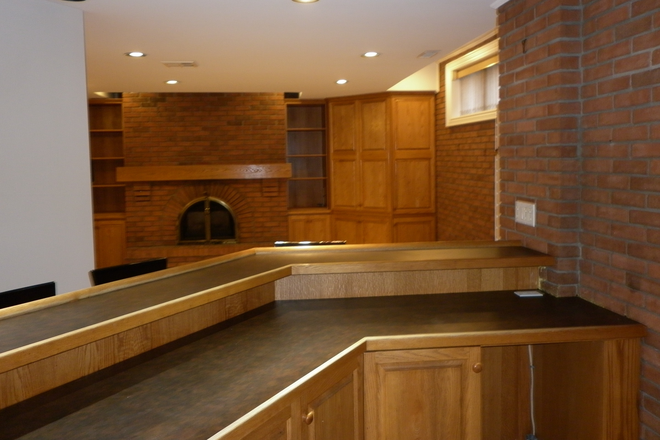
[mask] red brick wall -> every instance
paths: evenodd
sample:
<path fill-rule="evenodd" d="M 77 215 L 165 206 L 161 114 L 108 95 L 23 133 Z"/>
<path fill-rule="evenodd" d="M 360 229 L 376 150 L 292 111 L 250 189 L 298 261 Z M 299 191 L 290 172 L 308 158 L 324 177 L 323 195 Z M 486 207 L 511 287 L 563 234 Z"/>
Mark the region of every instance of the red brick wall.
<path fill-rule="evenodd" d="M 494 121 L 488 121 L 451 127 L 445 127 L 445 66 L 450 60 L 440 64 L 440 90 L 436 97 L 436 144 L 437 236 L 438 240 L 492 240 L 494 236 L 494 193 L 495 125 Z"/>
<path fill-rule="evenodd" d="M 525 245 L 561 258 L 556 266 L 548 269 L 543 289 L 560 296 L 577 294 L 579 245 L 578 241 L 579 227 L 580 168 L 579 145 L 580 102 L 579 97 L 580 75 L 580 25 L 581 13 L 578 0 L 549 0 L 544 2 L 512 1 L 500 8 L 498 18 L 500 42 L 500 140 L 501 215 L 502 239 L 520 239 Z M 515 200 L 536 202 L 537 226 L 531 227 L 513 222 Z"/>
<path fill-rule="evenodd" d="M 276 240 L 288 239 L 286 188 L 286 179 L 270 180 L 236 180 L 184 182 L 143 182 L 127 185 L 126 196 L 127 252 L 130 261 L 160 256 L 169 256 L 171 265 L 189 262 L 256 246 L 270 246 Z M 193 93 L 171 94 L 133 93 L 124 95 L 124 145 L 126 166 L 285 163 L 285 105 L 282 94 L 247 94 L 231 93 L 197 94 Z M 178 215 L 188 202 L 205 194 L 222 199 L 230 205 L 238 219 L 238 245 L 176 246 Z"/>
<path fill-rule="evenodd" d="M 558 270 L 551 271 L 549 287 L 559 294 L 576 293 L 589 300 L 646 324 L 650 332 L 642 344 L 641 439 L 660 439 L 660 238 L 660 13 L 657 0 L 551 0 L 542 2 L 514 0 L 499 9 L 502 63 L 501 94 L 503 173 L 502 178 L 505 198 L 503 228 L 507 238 L 522 238 L 528 246 L 559 256 Z M 516 198 L 536 201 L 539 212 L 537 228 L 522 227 L 513 222 L 513 202 Z M 526 39 L 524 54 L 521 44 Z"/>

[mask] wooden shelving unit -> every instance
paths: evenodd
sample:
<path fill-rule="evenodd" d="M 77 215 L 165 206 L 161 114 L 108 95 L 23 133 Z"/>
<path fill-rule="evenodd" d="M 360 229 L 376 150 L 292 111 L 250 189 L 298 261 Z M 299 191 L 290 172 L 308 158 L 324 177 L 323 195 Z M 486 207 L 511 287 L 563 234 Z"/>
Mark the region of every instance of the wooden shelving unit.
<path fill-rule="evenodd" d="M 313 104 L 287 104 L 287 144 L 286 161 L 292 165 L 292 176 L 289 180 L 288 209 L 307 208 L 327 208 L 327 171 L 326 159 L 327 155 L 326 144 L 325 103 Z"/>
<path fill-rule="evenodd" d="M 89 101 L 88 112 L 89 119 L 91 171 L 95 234 L 95 267 L 99 268 L 125 263 L 125 184 L 116 181 L 116 169 L 124 166 L 123 129 L 123 110 L 121 97 L 114 99 L 93 99 Z"/>
<path fill-rule="evenodd" d="M 327 155 L 326 130 L 326 107 L 325 102 L 313 102 L 308 101 L 287 104 L 287 142 L 286 159 L 292 168 L 292 175 L 288 183 L 289 235 L 289 240 L 295 241 L 314 240 L 330 240 L 330 213 L 328 205 Z"/>

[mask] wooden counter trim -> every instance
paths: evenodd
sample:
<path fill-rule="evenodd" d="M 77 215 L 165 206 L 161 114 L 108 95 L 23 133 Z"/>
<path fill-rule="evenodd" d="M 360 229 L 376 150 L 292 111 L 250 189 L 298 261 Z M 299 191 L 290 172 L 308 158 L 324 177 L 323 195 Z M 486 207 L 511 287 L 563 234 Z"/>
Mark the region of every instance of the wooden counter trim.
<path fill-rule="evenodd" d="M 255 255 L 255 248 L 246 250 L 185 265 L 175 267 L 156 272 L 138 276 L 101 285 L 70 292 L 39 300 L 2 309 L 0 309 L 0 320 L 51 307 L 77 300 L 85 298 L 108 293 L 128 287 L 136 286 L 158 280 L 165 279 L 186 273 L 207 268 L 215 265 L 248 257 Z"/>
<path fill-rule="evenodd" d="M 444 249 L 481 248 L 522 247 L 522 242 L 518 240 L 500 241 L 491 241 L 484 240 L 480 241 L 449 241 L 427 242 L 401 243 L 364 244 L 328 245 L 323 247 L 323 252 L 349 252 L 362 251 L 366 252 L 379 251 L 389 251 Z M 313 249 L 318 250 L 317 246 L 293 246 L 291 247 L 265 247 L 252 249 L 256 255 L 269 254 L 291 253 L 298 252 L 305 249 Z"/>
<path fill-rule="evenodd" d="M 293 266 L 292 275 L 324 274 L 332 274 L 378 272 L 424 271 L 429 270 L 450 270 L 473 269 L 505 268 L 514 267 L 537 267 L 554 265 L 554 258 L 547 256 L 536 256 L 532 257 L 495 258 L 475 259 L 436 260 L 420 261 L 381 261 L 363 262 L 298 264 Z"/>
<path fill-rule="evenodd" d="M 0 374 L 37 361 L 110 337 L 159 320 L 236 294 L 277 280 L 290 274 L 290 268 L 286 267 L 203 291 L 131 313 L 90 326 L 18 348 L 0 354 Z"/>
<path fill-rule="evenodd" d="M 441 347 L 478 346 L 482 347 L 554 343 L 593 341 L 619 339 L 641 338 L 647 335 L 646 328 L 640 324 L 631 325 L 561 328 L 546 328 L 519 330 L 475 332 L 471 332 L 444 334 L 428 334 L 397 336 L 371 337 L 365 338 L 367 346 L 367 351 L 373 351 L 432 348 Z"/>
<path fill-rule="evenodd" d="M 152 166 L 118 167 L 116 171 L 116 182 L 145 182 L 168 181 L 201 180 L 225 180 L 248 179 L 275 179 L 290 178 L 292 174 L 292 165 L 287 163 L 276 163 L 278 164 L 214 165 L 190 165 L 168 166 Z"/>

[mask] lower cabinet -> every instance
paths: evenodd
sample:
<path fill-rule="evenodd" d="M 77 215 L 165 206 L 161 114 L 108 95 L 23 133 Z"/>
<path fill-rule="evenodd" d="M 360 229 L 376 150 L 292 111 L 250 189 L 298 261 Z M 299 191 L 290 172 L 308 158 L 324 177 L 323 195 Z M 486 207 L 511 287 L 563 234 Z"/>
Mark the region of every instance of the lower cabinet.
<path fill-rule="evenodd" d="M 94 221 L 95 266 L 95 268 L 102 268 L 126 263 L 126 222 L 123 214 L 96 214 Z"/>
<path fill-rule="evenodd" d="M 576 342 L 565 342 L 477 347 L 457 347 L 364 352 L 364 347 L 354 349 L 331 365 L 260 410 L 238 421 L 231 430 L 220 433 L 209 440 L 480 440 L 521 439 L 535 431 L 540 439 L 635 440 L 639 438 L 638 398 L 640 362 L 640 339 L 617 339 Z"/>
<path fill-rule="evenodd" d="M 455 348 L 391 351 L 365 353 L 365 440 L 402 440 L 406 439 L 425 440 L 450 439 L 477 440 L 481 438 L 481 414 L 480 347 L 461 347 Z"/>

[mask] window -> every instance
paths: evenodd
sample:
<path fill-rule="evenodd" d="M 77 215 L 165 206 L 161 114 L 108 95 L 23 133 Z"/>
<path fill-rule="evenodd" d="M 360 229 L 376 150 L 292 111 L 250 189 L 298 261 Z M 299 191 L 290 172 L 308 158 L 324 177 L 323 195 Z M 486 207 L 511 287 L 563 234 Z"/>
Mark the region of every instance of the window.
<path fill-rule="evenodd" d="M 495 40 L 447 64 L 445 68 L 446 114 L 446 125 L 451 126 L 495 119 L 497 103 L 499 99 L 498 45 L 499 41 Z"/>
<path fill-rule="evenodd" d="M 207 197 L 195 200 L 186 206 L 179 220 L 179 243 L 185 244 L 194 243 L 236 243 L 236 230 L 233 214 L 226 204 L 218 200 Z"/>

